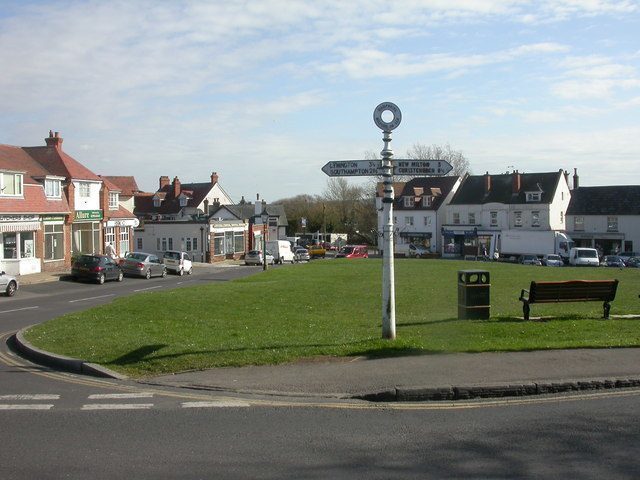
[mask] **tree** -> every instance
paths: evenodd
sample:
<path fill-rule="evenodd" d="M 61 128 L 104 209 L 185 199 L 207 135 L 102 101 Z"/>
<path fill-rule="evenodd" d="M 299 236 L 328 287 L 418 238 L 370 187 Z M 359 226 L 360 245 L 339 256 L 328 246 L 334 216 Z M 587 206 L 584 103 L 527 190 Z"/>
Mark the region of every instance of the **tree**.
<path fill-rule="evenodd" d="M 456 176 L 462 176 L 466 173 L 471 173 L 469 162 L 461 151 L 457 151 L 452 149 L 448 143 L 444 146 L 435 145 L 427 146 L 416 142 L 407 152 L 407 156 L 411 159 L 434 160 L 443 160 L 449 162 L 453 167 L 452 171 L 447 175 Z"/>

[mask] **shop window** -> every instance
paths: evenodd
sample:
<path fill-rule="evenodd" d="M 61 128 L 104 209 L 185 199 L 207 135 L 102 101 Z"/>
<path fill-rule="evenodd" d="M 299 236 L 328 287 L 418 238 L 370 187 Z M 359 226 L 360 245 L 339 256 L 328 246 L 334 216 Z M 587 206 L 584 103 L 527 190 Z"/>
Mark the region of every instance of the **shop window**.
<path fill-rule="evenodd" d="M 21 258 L 31 258 L 35 257 L 34 232 L 21 232 L 20 237 L 20 252 Z"/>
<path fill-rule="evenodd" d="M 115 242 L 116 238 L 115 233 L 115 227 L 105 227 L 104 232 L 105 244 L 110 244 L 115 246 Z"/>
<path fill-rule="evenodd" d="M 243 232 L 234 232 L 234 250 L 236 253 L 240 252 L 244 252 L 244 245 L 245 245 Z"/>
<path fill-rule="evenodd" d="M 98 253 L 101 251 L 100 244 L 100 224 L 97 222 L 91 222 L 89 223 L 84 223 L 74 224 L 72 227 L 72 249 L 73 253 Z"/>
<path fill-rule="evenodd" d="M 3 233 L 3 259 L 13 259 L 17 258 L 17 237 L 15 233 Z"/>
<path fill-rule="evenodd" d="M 64 259 L 64 239 L 63 224 L 58 224 L 54 225 L 46 224 L 44 226 L 45 256 L 44 260 L 60 260 Z"/>
<path fill-rule="evenodd" d="M 23 174 L 9 173 L 2 172 L 0 175 L 0 195 L 5 196 L 21 196 L 23 188 Z"/>
<path fill-rule="evenodd" d="M 224 234 L 222 233 L 216 233 L 214 237 L 214 254 L 217 255 L 225 254 L 224 245 Z"/>
<path fill-rule="evenodd" d="M 119 235 L 119 252 L 122 257 L 125 253 L 129 251 L 129 244 L 130 234 L 129 229 L 125 227 L 121 227 Z"/>

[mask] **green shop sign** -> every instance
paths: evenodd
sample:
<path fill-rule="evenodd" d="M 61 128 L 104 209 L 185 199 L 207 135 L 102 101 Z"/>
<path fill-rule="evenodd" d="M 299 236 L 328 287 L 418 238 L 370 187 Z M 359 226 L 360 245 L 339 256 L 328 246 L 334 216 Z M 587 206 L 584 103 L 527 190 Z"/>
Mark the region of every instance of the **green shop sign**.
<path fill-rule="evenodd" d="M 75 221 L 82 220 L 102 220 L 103 216 L 102 210 L 86 210 L 82 211 L 75 211 Z"/>

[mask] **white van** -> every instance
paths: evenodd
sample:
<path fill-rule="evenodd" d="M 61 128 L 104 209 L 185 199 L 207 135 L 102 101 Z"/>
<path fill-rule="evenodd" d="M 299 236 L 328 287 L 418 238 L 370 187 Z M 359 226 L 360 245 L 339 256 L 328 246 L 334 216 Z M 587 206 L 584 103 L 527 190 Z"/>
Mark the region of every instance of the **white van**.
<path fill-rule="evenodd" d="M 291 248 L 291 243 L 287 240 L 278 240 L 276 241 L 270 241 L 266 242 L 266 249 L 274 256 L 275 262 L 281 264 L 285 262 L 289 262 L 294 263 L 295 259 L 294 253 Z"/>
<path fill-rule="evenodd" d="M 578 247 L 570 248 L 569 257 L 569 264 L 573 266 L 599 266 L 600 263 L 597 250 L 593 248 Z"/>

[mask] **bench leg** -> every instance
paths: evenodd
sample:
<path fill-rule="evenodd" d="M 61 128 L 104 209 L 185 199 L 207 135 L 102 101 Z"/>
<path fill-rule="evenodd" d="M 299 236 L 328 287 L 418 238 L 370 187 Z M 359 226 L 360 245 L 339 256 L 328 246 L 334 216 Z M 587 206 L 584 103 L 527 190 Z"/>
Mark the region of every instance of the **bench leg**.
<path fill-rule="evenodd" d="M 604 314 L 603 318 L 605 319 L 609 319 L 610 307 L 611 307 L 609 302 L 604 302 L 603 306 Z"/>
<path fill-rule="evenodd" d="M 524 320 L 529 320 L 530 310 L 530 306 L 528 302 L 524 301 L 523 302 L 523 314 Z"/>

